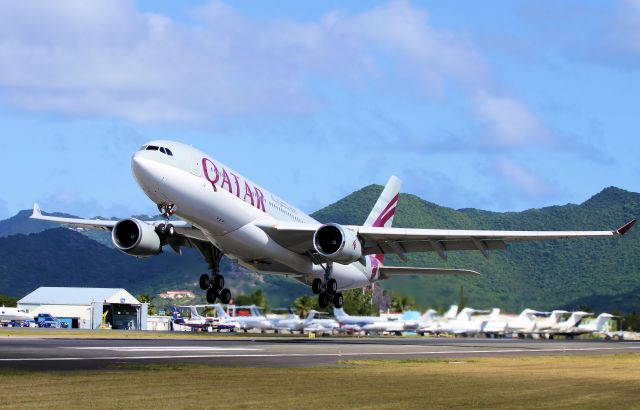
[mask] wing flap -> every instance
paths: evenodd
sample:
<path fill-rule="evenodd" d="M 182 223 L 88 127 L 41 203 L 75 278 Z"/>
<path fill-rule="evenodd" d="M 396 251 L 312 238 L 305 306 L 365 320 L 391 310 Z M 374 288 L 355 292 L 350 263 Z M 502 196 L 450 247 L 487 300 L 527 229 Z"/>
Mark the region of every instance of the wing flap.
<path fill-rule="evenodd" d="M 458 269 L 430 268 L 402 267 L 381 266 L 379 270 L 382 277 L 388 277 L 396 275 L 480 275 L 480 273 L 472 270 Z"/>

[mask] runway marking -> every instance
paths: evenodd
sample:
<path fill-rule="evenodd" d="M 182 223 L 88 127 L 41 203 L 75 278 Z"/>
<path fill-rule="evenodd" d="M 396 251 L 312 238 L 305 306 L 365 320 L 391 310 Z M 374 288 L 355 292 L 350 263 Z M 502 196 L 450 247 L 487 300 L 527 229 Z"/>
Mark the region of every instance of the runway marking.
<path fill-rule="evenodd" d="M 104 350 L 128 352 L 169 352 L 192 351 L 262 351 L 265 349 L 245 348 L 237 348 L 194 346 L 117 346 L 95 347 L 72 347 L 62 346 L 58 348 L 80 350 Z"/>
<path fill-rule="evenodd" d="M 494 350 L 484 350 L 462 351 L 458 350 L 446 351 L 390 352 L 357 352 L 345 353 L 341 352 L 331 353 L 309 353 L 239 354 L 186 355 L 164 356 L 124 356 L 102 357 L 62 357 L 28 358 L 1 358 L 0 362 L 39 361 L 71 361 L 94 360 L 147 360 L 170 359 L 197 359 L 220 358 L 276 358 L 280 357 L 284 358 L 289 357 L 345 357 L 368 356 L 399 356 L 422 355 L 428 356 L 433 355 L 461 355 L 484 354 L 533 353 L 559 353 L 596 351 L 629 350 L 639 350 L 640 346 L 629 346 L 627 347 L 572 348 L 542 349 L 516 349 Z"/>

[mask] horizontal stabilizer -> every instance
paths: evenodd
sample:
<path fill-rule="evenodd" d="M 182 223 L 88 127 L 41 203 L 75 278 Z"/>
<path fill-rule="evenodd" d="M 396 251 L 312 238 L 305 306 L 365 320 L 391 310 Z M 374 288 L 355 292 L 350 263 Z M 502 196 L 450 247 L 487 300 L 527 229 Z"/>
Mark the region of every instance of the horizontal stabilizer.
<path fill-rule="evenodd" d="M 411 267 L 396 267 L 384 266 L 379 268 L 379 272 L 382 276 L 403 275 L 480 275 L 480 273 L 475 271 L 462 269 L 425 268 Z"/>

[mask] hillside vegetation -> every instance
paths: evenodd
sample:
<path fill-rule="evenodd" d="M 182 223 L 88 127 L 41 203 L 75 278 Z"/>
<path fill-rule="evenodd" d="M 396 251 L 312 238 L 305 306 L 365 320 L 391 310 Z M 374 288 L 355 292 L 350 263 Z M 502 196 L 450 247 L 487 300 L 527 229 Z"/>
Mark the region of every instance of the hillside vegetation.
<path fill-rule="evenodd" d="M 384 287 L 412 297 L 421 305 L 442 307 L 457 302 L 461 285 L 469 305 L 480 307 L 498 306 L 506 310 L 516 311 L 524 308 L 549 309 L 561 307 L 576 308 L 585 303 L 596 310 L 640 311 L 640 262 L 636 254 L 640 246 L 640 228 L 636 227 L 623 238 L 609 238 L 510 244 L 507 251 L 492 251 L 488 260 L 476 251 L 451 253 L 447 263 L 430 253 L 410 254 L 407 265 L 467 268 L 482 272 L 481 277 L 402 277 L 379 283 Z M 20 297 L 40 286 L 94 286 L 123 287 L 135 294 L 146 292 L 152 294 L 174 288 L 197 289 L 196 278 L 208 269 L 197 251 L 187 249 L 181 258 L 169 250 L 163 255 L 145 260 L 129 257 L 107 246 L 109 237 L 94 233 L 90 237 L 65 228 L 55 228 L 28 219 L 29 212 L 24 211 L 13 218 L 0 222 L 0 293 Z M 610 187 L 579 205 L 572 204 L 517 212 L 496 213 L 473 209 L 454 210 L 428 202 L 414 195 L 402 194 L 394 226 L 430 228 L 531 230 L 611 230 L 640 214 L 640 194 Z M 261 288 L 268 295 L 271 308 L 290 305 L 297 296 L 310 293 L 309 289 L 292 280 L 277 276 L 255 274 L 239 268 L 225 259 L 221 267 L 235 293 Z M 370 185 L 317 212 L 313 216 L 320 221 L 347 224 L 362 224 L 381 191 L 382 186 Z M 385 262 L 390 265 L 404 265 L 396 256 L 389 256 Z"/>

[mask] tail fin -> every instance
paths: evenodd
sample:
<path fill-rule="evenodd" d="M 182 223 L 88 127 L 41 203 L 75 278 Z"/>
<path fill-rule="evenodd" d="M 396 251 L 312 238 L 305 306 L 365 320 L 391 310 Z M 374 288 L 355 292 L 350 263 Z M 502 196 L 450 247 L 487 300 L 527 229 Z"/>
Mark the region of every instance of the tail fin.
<path fill-rule="evenodd" d="M 304 323 L 307 325 L 311 323 L 314 319 L 317 312 L 318 311 L 312 310 L 310 310 L 306 319 Z"/>
<path fill-rule="evenodd" d="M 212 306 L 214 306 L 216 311 L 217 317 L 222 318 L 229 318 L 229 316 L 227 313 L 220 304 L 216 304 Z"/>
<path fill-rule="evenodd" d="M 451 305 L 450 309 L 447 311 L 443 317 L 444 319 L 448 320 L 452 320 L 456 318 L 458 311 L 458 306 L 456 305 Z"/>
<path fill-rule="evenodd" d="M 337 318 L 348 317 L 348 315 L 346 313 L 343 308 L 334 308 L 334 316 Z"/>
<path fill-rule="evenodd" d="M 191 319 L 199 319 L 203 317 L 198 313 L 198 312 L 196 307 L 194 306 L 192 306 L 188 309 L 190 309 L 191 317 Z"/>
<path fill-rule="evenodd" d="M 595 323 L 595 332 L 601 332 L 605 331 L 607 326 L 610 319 L 613 318 L 613 315 L 606 313 L 602 313 L 596 318 Z"/>
<path fill-rule="evenodd" d="M 183 318 L 181 314 L 179 309 L 177 307 L 173 307 L 172 310 L 172 318 L 174 322 L 182 322 L 183 320 Z"/>
<path fill-rule="evenodd" d="M 496 320 L 499 318 L 501 311 L 501 309 L 499 308 L 493 308 L 491 312 L 488 317 L 489 320 Z"/>
<path fill-rule="evenodd" d="M 363 226 L 374 227 L 391 227 L 393 222 L 399 197 L 401 183 L 400 179 L 395 176 L 392 175 Z"/>

